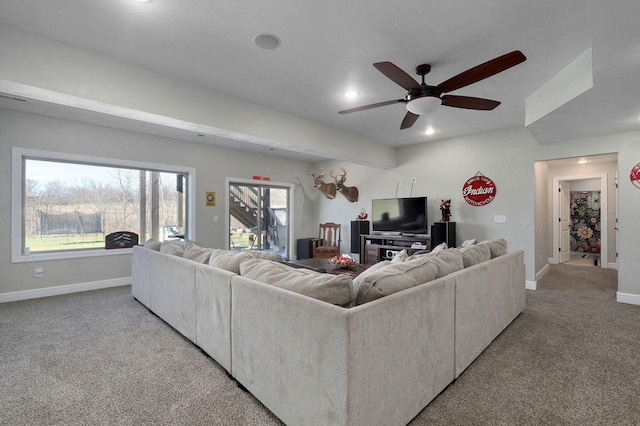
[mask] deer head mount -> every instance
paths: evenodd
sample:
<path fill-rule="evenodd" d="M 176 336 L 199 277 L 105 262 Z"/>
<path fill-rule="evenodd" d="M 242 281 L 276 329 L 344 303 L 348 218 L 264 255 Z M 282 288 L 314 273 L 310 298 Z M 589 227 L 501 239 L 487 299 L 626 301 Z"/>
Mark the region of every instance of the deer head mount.
<path fill-rule="evenodd" d="M 322 165 L 321 168 L 321 173 L 317 176 L 312 172 L 309 167 L 307 173 L 313 177 L 314 182 L 314 186 L 323 194 L 329 199 L 334 199 L 336 195 L 337 188 L 335 183 L 324 183 L 323 179 L 325 171 Z"/>
<path fill-rule="evenodd" d="M 335 176 L 333 173 L 333 168 L 330 172 L 330 175 L 334 180 L 337 190 L 350 202 L 357 202 L 359 193 L 358 188 L 354 186 L 353 187 L 344 185 L 346 178 L 347 173 L 345 169 L 341 167 L 343 174 L 339 176 Z"/>

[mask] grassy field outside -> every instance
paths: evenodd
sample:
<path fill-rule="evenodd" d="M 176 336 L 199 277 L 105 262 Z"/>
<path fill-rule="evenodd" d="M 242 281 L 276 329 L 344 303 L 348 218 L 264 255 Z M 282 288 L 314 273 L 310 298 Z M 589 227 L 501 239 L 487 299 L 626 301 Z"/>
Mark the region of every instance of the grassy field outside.
<path fill-rule="evenodd" d="M 52 251 L 62 250 L 81 249 L 104 248 L 105 244 L 105 236 L 102 234 L 72 234 L 69 235 L 31 236 L 25 237 L 25 247 L 29 247 L 31 252 Z"/>

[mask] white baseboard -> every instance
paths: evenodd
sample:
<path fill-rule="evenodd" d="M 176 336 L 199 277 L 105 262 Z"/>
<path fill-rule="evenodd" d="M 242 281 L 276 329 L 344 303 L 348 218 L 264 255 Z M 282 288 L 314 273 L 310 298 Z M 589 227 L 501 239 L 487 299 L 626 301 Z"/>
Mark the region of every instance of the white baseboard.
<path fill-rule="evenodd" d="M 28 290 L 0 294 L 0 303 L 10 302 L 37 298 L 53 296 L 92 290 L 129 285 L 131 284 L 131 277 L 124 277 L 115 279 L 97 281 L 82 283 Z"/>
<path fill-rule="evenodd" d="M 537 282 L 538 281 L 530 281 L 526 280 L 525 283 L 525 288 L 528 290 L 536 290 Z"/>
<path fill-rule="evenodd" d="M 536 282 L 543 278 L 549 271 L 550 269 L 549 263 L 543 266 L 543 268 L 537 273 L 536 274 Z"/>
<path fill-rule="evenodd" d="M 640 295 L 617 292 L 616 294 L 617 300 L 617 302 L 631 304 L 636 305 L 640 305 Z"/>

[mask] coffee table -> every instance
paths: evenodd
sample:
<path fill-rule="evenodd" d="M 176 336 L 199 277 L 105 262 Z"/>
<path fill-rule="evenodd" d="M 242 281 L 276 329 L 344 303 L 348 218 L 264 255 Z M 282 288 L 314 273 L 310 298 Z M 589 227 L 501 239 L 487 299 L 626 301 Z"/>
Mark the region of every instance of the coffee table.
<path fill-rule="evenodd" d="M 292 261 L 292 263 L 296 263 L 302 265 L 310 266 L 314 268 L 319 268 L 324 269 L 327 273 L 335 275 L 344 274 L 350 275 L 352 278 L 356 277 L 367 269 L 372 265 L 363 265 L 357 263 L 348 268 L 340 268 L 332 264 L 329 260 L 329 258 L 310 258 L 308 259 L 304 259 Z"/>

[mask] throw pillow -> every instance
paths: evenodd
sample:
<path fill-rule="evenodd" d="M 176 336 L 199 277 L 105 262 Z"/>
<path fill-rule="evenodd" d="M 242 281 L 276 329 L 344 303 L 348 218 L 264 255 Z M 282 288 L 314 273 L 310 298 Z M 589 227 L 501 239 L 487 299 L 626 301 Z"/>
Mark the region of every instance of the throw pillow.
<path fill-rule="evenodd" d="M 400 263 L 406 261 L 408 257 L 409 257 L 406 249 L 403 249 L 397 253 L 391 260 L 391 263 Z"/>
<path fill-rule="evenodd" d="M 467 239 L 461 244 L 460 248 L 465 247 L 467 247 L 476 244 L 476 239 Z"/>
<path fill-rule="evenodd" d="M 354 286 L 357 290 L 355 303 L 358 305 L 372 301 L 383 297 L 430 281 L 435 279 L 439 267 L 432 261 L 431 256 L 425 256 L 399 263 L 390 263 L 376 267 L 378 264 L 359 275 L 354 281 Z"/>
<path fill-rule="evenodd" d="M 315 272 L 307 269 L 296 269 L 274 261 L 252 258 L 240 262 L 240 275 L 270 285 L 291 291 L 329 303 L 341 306 L 348 306 L 352 304 L 354 297 L 352 278 L 345 274 L 335 275 Z"/>

